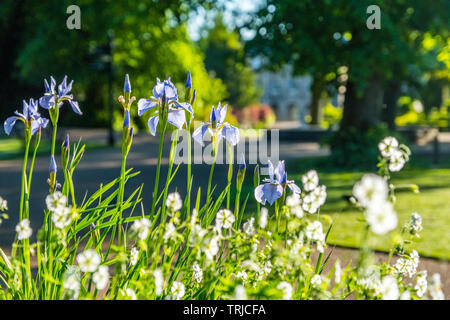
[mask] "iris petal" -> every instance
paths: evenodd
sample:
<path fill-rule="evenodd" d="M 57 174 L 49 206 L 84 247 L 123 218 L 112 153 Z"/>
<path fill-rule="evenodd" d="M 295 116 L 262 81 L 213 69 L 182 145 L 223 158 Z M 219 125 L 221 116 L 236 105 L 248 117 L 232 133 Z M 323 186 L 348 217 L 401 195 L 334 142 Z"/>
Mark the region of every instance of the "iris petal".
<path fill-rule="evenodd" d="M 42 108 L 49 109 L 54 107 L 54 96 L 52 95 L 45 95 L 39 99 L 39 103 Z"/>
<path fill-rule="evenodd" d="M 204 146 L 204 137 L 209 127 L 209 125 L 208 123 L 204 123 L 204 124 L 196 129 L 193 133 L 192 138 L 197 142 L 203 146 Z"/>
<path fill-rule="evenodd" d="M 148 120 L 148 127 L 150 131 L 150 132 L 154 137 L 156 133 L 156 129 L 159 121 L 159 116 L 157 115 L 152 117 Z"/>
<path fill-rule="evenodd" d="M 151 109 L 157 106 L 158 104 L 157 102 L 147 99 L 143 99 L 143 98 L 138 101 L 138 115 L 141 116 L 146 112 Z"/>
<path fill-rule="evenodd" d="M 13 126 L 14 128 L 15 123 L 19 118 L 20 117 L 14 116 L 7 118 L 4 123 L 4 129 L 6 134 L 8 135 L 11 133 Z"/>
<path fill-rule="evenodd" d="M 181 129 L 186 121 L 185 118 L 185 114 L 184 110 L 180 109 L 171 109 L 170 111 L 169 109 L 168 117 L 167 121 L 179 129 Z"/>
<path fill-rule="evenodd" d="M 68 100 L 68 101 L 72 108 L 74 112 L 78 114 L 78 115 L 82 115 L 82 113 L 80 109 L 77 101 Z"/>

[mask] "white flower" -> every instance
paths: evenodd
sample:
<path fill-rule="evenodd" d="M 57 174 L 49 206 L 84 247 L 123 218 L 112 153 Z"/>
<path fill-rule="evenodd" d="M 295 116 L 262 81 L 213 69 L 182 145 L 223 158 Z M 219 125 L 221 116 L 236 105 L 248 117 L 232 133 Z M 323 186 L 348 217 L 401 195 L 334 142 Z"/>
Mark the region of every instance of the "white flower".
<path fill-rule="evenodd" d="M 312 277 L 310 282 L 312 286 L 320 286 L 322 282 L 322 279 L 320 275 L 317 274 Z"/>
<path fill-rule="evenodd" d="M 314 201 L 316 200 L 314 196 L 310 193 L 303 198 L 302 206 L 303 210 L 311 214 L 312 214 L 316 213 L 319 208 L 319 206 L 318 202 Z"/>
<path fill-rule="evenodd" d="M 52 211 L 53 212 L 57 210 L 62 207 L 65 207 L 67 202 L 67 197 L 63 195 L 60 191 L 55 191 L 47 196 L 46 199 L 46 203 L 48 210 Z"/>
<path fill-rule="evenodd" d="M 135 291 L 133 289 L 127 288 L 126 291 L 126 295 L 132 299 L 130 300 L 135 300 L 137 299 Z"/>
<path fill-rule="evenodd" d="M 289 300 L 292 298 L 293 290 L 292 285 L 289 283 L 285 281 L 283 281 L 278 284 L 277 289 L 281 290 L 283 293 L 283 295 L 282 300 Z"/>
<path fill-rule="evenodd" d="M 388 167 L 390 172 L 397 172 L 401 170 L 404 166 L 406 162 L 405 158 L 402 151 L 398 150 L 394 150 L 391 155 L 389 159 L 389 165 Z"/>
<path fill-rule="evenodd" d="M 418 297 L 423 297 L 427 289 L 427 284 L 428 286 L 427 279 L 427 272 L 426 270 L 418 273 L 417 276 L 416 286 L 413 288 L 418 291 L 416 293 Z"/>
<path fill-rule="evenodd" d="M 153 273 L 153 275 L 155 279 L 155 294 L 158 296 L 162 294 L 163 293 L 164 285 L 164 279 L 162 271 L 158 267 Z"/>
<path fill-rule="evenodd" d="M 433 275 L 431 280 L 429 283 L 429 291 L 431 296 L 433 300 L 444 300 L 445 298 L 442 290 L 442 286 L 441 281 L 440 274 L 436 273 L 434 274 Z"/>
<path fill-rule="evenodd" d="M 54 210 L 52 214 L 52 220 L 55 226 L 60 229 L 63 229 L 69 225 L 72 221 L 72 212 L 71 208 L 63 207 L 59 207 Z"/>
<path fill-rule="evenodd" d="M 195 263 L 193 266 L 193 275 L 194 279 L 197 283 L 201 283 L 201 282 L 203 278 L 203 271 L 199 265 L 197 264 L 199 263 Z"/>
<path fill-rule="evenodd" d="M 286 197 L 286 204 L 289 208 L 293 208 L 301 205 L 301 198 L 299 194 L 295 193 L 294 193 L 291 195 Z"/>
<path fill-rule="evenodd" d="M 97 271 L 93 274 L 93 280 L 96 285 L 97 289 L 102 290 L 107 286 L 109 278 L 109 274 L 108 267 L 106 266 L 100 266 Z"/>
<path fill-rule="evenodd" d="M 137 233 L 138 237 L 140 240 L 144 240 L 147 238 L 151 224 L 150 220 L 146 218 L 143 218 L 139 220 L 136 220 L 133 224 L 131 228 L 133 231 Z"/>
<path fill-rule="evenodd" d="M 207 241 L 203 249 L 207 259 L 210 261 L 212 261 L 215 257 L 217 254 L 219 250 L 219 243 L 218 245 L 219 238 L 215 236 L 216 237 L 212 237 L 209 241 Z"/>
<path fill-rule="evenodd" d="M 79 294 L 80 288 L 80 283 L 76 273 L 75 273 L 70 272 L 66 273 L 63 285 L 64 290 L 64 294 L 69 296 L 69 297 L 73 299 L 77 299 Z"/>
<path fill-rule="evenodd" d="M 297 206 L 299 207 L 295 207 L 291 209 L 290 210 L 291 213 L 298 218 L 302 218 L 304 216 L 304 212 L 302 208 L 303 207 Z"/>
<path fill-rule="evenodd" d="M 233 297 L 233 300 L 247 300 L 246 290 L 245 290 L 244 286 L 240 285 L 239 285 L 237 286 L 236 286 Z"/>
<path fill-rule="evenodd" d="M 175 212 L 181 209 L 183 204 L 182 200 L 179 193 L 177 192 L 173 192 L 175 193 L 170 193 L 167 197 L 166 202 L 166 206 L 173 212 Z"/>
<path fill-rule="evenodd" d="M 216 225 L 218 229 L 222 228 L 223 227 L 224 229 L 228 229 L 232 227 L 235 220 L 234 214 L 229 210 L 225 209 L 222 209 L 217 212 L 216 219 Z"/>
<path fill-rule="evenodd" d="M 32 235 L 32 230 L 30 226 L 30 221 L 27 219 L 23 219 L 16 227 L 15 229 L 18 234 L 18 240 L 22 240 L 27 239 Z"/>
<path fill-rule="evenodd" d="M 391 203 L 386 201 L 383 201 L 377 205 L 373 205 L 369 207 L 366 213 L 366 218 L 367 222 L 370 226 L 372 232 L 379 235 L 383 235 L 392 230 L 397 226 L 398 219 L 396 214 Z"/>
<path fill-rule="evenodd" d="M 381 295 L 383 300 L 395 300 L 399 299 L 400 294 L 398 286 L 397 281 L 394 277 L 390 276 L 385 276 L 382 280 L 380 289 Z"/>
<path fill-rule="evenodd" d="M 189 241 L 191 246 L 197 244 L 195 243 L 200 243 L 203 239 L 207 232 L 207 230 L 203 229 L 200 225 L 196 224 L 194 224 L 192 229 Z"/>
<path fill-rule="evenodd" d="M 411 227 L 414 231 L 418 232 L 422 230 L 422 219 L 420 215 L 416 212 L 413 212 L 411 216 L 411 222 L 410 220 Z"/>
<path fill-rule="evenodd" d="M 311 197 L 312 195 L 313 202 L 315 202 L 318 207 L 322 206 L 325 203 L 327 195 L 326 190 L 326 186 L 322 185 L 315 188 L 311 193 Z"/>
<path fill-rule="evenodd" d="M 171 288 L 171 291 L 173 299 L 177 300 L 181 300 L 184 297 L 185 293 L 185 287 L 183 283 L 176 281 L 174 281 Z"/>
<path fill-rule="evenodd" d="M 1 196 L 0 198 L 0 211 L 4 211 L 8 210 L 8 207 L 6 199 L 5 201 Z"/>
<path fill-rule="evenodd" d="M 374 174 L 365 174 L 360 181 L 355 184 L 353 188 L 353 194 L 360 204 L 362 206 L 366 208 L 370 207 L 372 205 L 376 206 L 380 202 L 386 201 L 388 194 L 388 185 L 385 179 L 381 177 Z"/>
<path fill-rule="evenodd" d="M 387 137 L 386 137 L 378 144 L 378 148 L 380 152 L 383 157 L 390 157 L 393 151 L 397 150 L 399 144 L 396 138 L 389 136 Z"/>
<path fill-rule="evenodd" d="M 79 254 L 78 253 L 77 259 L 78 265 L 79 265 L 82 272 L 95 272 L 99 266 L 101 262 L 101 258 L 99 254 L 94 250 L 93 249 L 89 249 Z"/>
<path fill-rule="evenodd" d="M 400 296 L 400 300 L 411 300 L 411 295 L 409 291 L 407 290 L 403 292 L 402 292 Z"/>
<path fill-rule="evenodd" d="M 319 180 L 317 173 L 315 170 L 311 170 L 306 173 L 306 174 L 302 176 L 302 179 L 303 189 L 308 192 L 313 190 L 317 187 Z"/>
<path fill-rule="evenodd" d="M 135 247 L 133 247 L 130 251 L 130 256 L 129 260 L 131 265 L 133 266 L 137 263 L 139 255 L 139 249 L 138 249 Z"/>
<path fill-rule="evenodd" d="M 323 241 L 324 239 L 323 229 L 322 224 L 318 221 L 316 220 L 308 225 L 306 228 L 306 232 L 305 233 L 307 238 L 313 241 Z"/>
<path fill-rule="evenodd" d="M 260 209 L 259 223 L 259 227 L 262 229 L 264 229 L 266 226 L 268 222 L 268 209 L 264 207 Z"/>
<path fill-rule="evenodd" d="M 248 277 L 247 273 L 244 271 L 240 271 L 236 274 L 236 278 L 239 279 L 241 279 L 245 285 L 245 283 Z"/>
<path fill-rule="evenodd" d="M 243 230 L 246 234 L 250 236 L 254 234 L 255 233 L 254 222 L 254 217 L 251 217 L 248 221 L 243 224 Z"/>
<path fill-rule="evenodd" d="M 169 240 L 174 239 L 176 238 L 177 234 L 175 225 L 171 222 L 169 223 L 168 223 L 163 237 L 166 242 Z"/>

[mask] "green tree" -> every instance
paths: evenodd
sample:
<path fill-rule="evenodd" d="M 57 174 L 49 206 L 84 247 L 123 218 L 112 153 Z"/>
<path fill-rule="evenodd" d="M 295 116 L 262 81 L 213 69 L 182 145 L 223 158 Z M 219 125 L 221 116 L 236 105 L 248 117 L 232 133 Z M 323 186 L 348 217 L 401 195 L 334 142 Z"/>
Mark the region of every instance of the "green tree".
<path fill-rule="evenodd" d="M 223 16 L 220 12 L 215 18 L 214 25 L 211 29 L 207 30 L 207 35 L 199 41 L 200 46 L 205 55 L 205 67 L 209 72 L 223 81 L 227 88 L 228 93 L 226 100 L 234 107 L 241 108 L 257 102 L 261 94 L 255 83 L 255 75 L 253 71 L 246 60 L 243 42 L 241 41 L 237 30 L 229 31 L 223 21 Z"/>
<path fill-rule="evenodd" d="M 416 0 L 407 1 L 401 0 L 370 1 L 366 0 L 351 1 L 345 0 L 268 0 L 266 5 L 256 12 L 251 22 L 244 27 L 256 30 L 256 35 L 248 44 L 249 54 L 254 55 L 262 55 L 268 57 L 268 62 L 277 66 L 291 62 L 296 73 L 307 73 L 312 75 L 314 80 L 313 90 L 321 91 L 323 81 L 333 79 L 339 67 L 344 66 L 348 67 L 348 76 L 343 117 L 341 124 L 341 129 L 352 127 L 362 131 L 379 124 L 383 101 L 384 89 L 387 82 L 393 79 L 402 81 L 407 80 L 412 67 L 420 70 L 425 64 L 424 53 L 419 49 L 425 33 L 440 34 L 444 37 L 448 37 L 449 26 L 450 2 L 443 0 L 428 2 Z M 381 30 L 371 30 L 366 27 L 366 20 L 369 16 L 366 12 L 368 5 L 379 5 L 381 12 Z"/>
<path fill-rule="evenodd" d="M 188 37 L 184 23 L 188 13 L 203 2 L 175 0 L 156 1 L 146 0 L 137 2 L 125 0 L 85 0 L 77 2 L 81 10 L 81 30 L 69 30 L 66 26 L 67 8 L 73 1 L 52 0 L 41 2 L 21 0 L 23 1 L 10 1 L 0 6 L 8 8 L 1 34 L 14 27 L 14 16 L 23 19 L 14 50 L 10 51 L 9 63 L 14 67 L 5 78 L 13 78 L 17 80 L 5 86 L 21 85 L 33 90 L 22 90 L 31 96 L 38 97 L 43 93 L 43 78 L 53 75 L 59 82 L 65 74 L 75 81 L 74 88 L 81 107 L 85 115 L 82 119 L 67 112 L 64 119 L 66 123 L 91 126 L 106 125 L 107 113 L 106 107 L 108 78 L 105 61 L 104 49 L 108 42 L 108 34 L 113 34 L 113 44 L 112 57 L 114 69 L 114 98 L 121 94 L 124 73 L 130 73 L 133 94 L 138 98 L 150 96 L 157 77 L 167 79 L 169 76 L 182 92 L 188 69 L 193 74 L 194 86 L 197 90 L 196 111 L 200 117 L 204 114 L 203 110 L 225 97 L 226 89 L 221 81 L 208 75 L 203 64 L 203 54 Z M 1 109 L 9 111 L 19 103 L 21 96 L 15 96 L 14 99 L 1 99 L 9 103 Z M 135 110 L 134 118 L 144 126 L 146 119 L 137 119 Z M 115 108 L 116 112 L 120 114 L 120 108 Z"/>

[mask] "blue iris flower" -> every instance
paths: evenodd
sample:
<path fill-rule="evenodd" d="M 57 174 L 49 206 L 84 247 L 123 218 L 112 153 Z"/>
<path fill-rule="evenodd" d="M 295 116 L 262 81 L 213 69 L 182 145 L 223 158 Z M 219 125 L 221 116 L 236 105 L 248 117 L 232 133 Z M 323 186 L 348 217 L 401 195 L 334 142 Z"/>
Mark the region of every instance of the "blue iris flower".
<path fill-rule="evenodd" d="M 146 112 L 160 105 L 167 105 L 167 121 L 179 129 L 181 129 L 186 122 L 185 114 L 185 110 L 192 114 L 193 114 L 192 106 L 188 103 L 179 103 L 178 100 L 177 90 L 173 83 L 169 79 L 162 82 L 157 77 L 157 83 L 152 91 L 153 95 L 148 99 L 140 99 L 138 102 L 138 115 L 141 116 Z M 150 131 L 152 135 L 156 135 L 156 130 L 159 120 L 159 111 L 156 111 L 156 115 L 149 118 L 148 125 Z"/>
<path fill-rule="evenodd" d="M 34 99 L 30 99 L 28 104 L 24 99 L 23 102 L 23 112 L 21 113 L 15 111 L 16 116 L 13 116 L 6 119 L 4 123 L 4 129 L 6 134 L 9 135 L 17 120 L 24 122 L 25 126 L 31 129 L 31 135 L 32 135 L 39 130 L 37 129 L 44 128 L 47 126 L 49 120 L 45 118 L 42 118 L 38 112 L 38 103 Z"/>
<path fill-rule="evenodd" d="M 50 75 L 50 86 L 46 79 L 44 79 L 45 88 L 45 92 L 44 96 L 39 99 L 40 106 L 46 109 L 51 109 L 55 107 L 55 98 L 60 109 L 64 101 L 68 101 L 74 112 L 80 115 L 83 115 L 79 107 L 78 102 L 73 100 L 73 95 L 70 93 L 72 89 L 73 80 L 67 83 L 67 76 L 65 76 L 62 82 L 58 86 L 58 90 L 56 90 L 56 82 L 54 78 Z"/>
<path fill-rule="evenodd" d="M 193 135 L 193 139 L 199 143 L 204 147 L 204 138 L 207 131 L 212 135 L 217 132 L 219 142 L 223 137 L 231 145 L 233 146 L 237 144 L 240 138 L 239 129 L 225 122 L 225 118 L 227 109 L 227 105 L 221 107 L 220 101 L 216 110 L 213 106 L 211 110 L 210 117 L 210 122 L 204 123 L 198 128 L 194 131 Z"/>
<path fill-rule="evenodd" d="M 286 186 L 290 188 L 293 193 L 301 194 L 301 189 L 295 184 L 293 180 L 287 180 L 287 174 L 285 170 L 285 166 L 284 161 L 280 161 L 275 169 L 271 161 L 269 159 L 268 161 L 269 179 L 264 179 L 265 184 L 259 185 L 255 190 L 254 194 L 257 201 L 264 205 L 268 201 L 271 205 L 278 199 L 282 196 Z"/>

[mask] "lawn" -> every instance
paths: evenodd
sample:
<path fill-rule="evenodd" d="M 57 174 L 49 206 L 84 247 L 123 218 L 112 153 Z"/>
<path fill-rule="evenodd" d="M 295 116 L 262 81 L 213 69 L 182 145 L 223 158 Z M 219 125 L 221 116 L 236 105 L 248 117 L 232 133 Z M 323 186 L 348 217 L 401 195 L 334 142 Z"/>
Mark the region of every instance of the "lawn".
<path fill-rule="evenodd" d="M 413 163 L 408 165 L 403 171 L 393 174 L 391 182 L 395 185 L 414 183 L 418 185 L 420 190 L 418 194 L 405 189 L 397 191 L 397 200 L 395 207 L 399 220 L 397 229 L 385 236 L 378 236 L 371 234 L 369 240 L 372 248 L 382 251 L 388 251 L 392 246 L 392 241 L 396 234 L 410 218 L 412 212 L 417 211 L 423 218 L 423 228 L 420 239 L 416 242 L 415 247 L 422 256 L 450 260 L 450 200 L 450 169 L 442 167 L 448 167 L 448 163 L 441 164 L 442 168 L 431 168 L 431 164 L 424 158 L 417 158 Z M 321 221 L 326 222 L 325 216 L 332 217 L 333 226 L 329 236 L 328 243 L 346 247 L 359 247 L 364 223 L 360 221 L 363 214 L 348 203 L 343 196 L 352 194 L 353 185 L 360 179 L 365 172 L 354 172 L 340 171 L 326 166 L 321 169 L 320 165 L 324 163 L 323 159 L 309 158 L 289 162 L 286 166 L 288 171 L 288 178 L 293 179 L 297 182 L 301 182 L 301 175 L 311 168 L 315 168 L 319 172 L 320 183 L 327 185 L 327 201 L 321 210 Z M 253 201 L 249 201 L 249 211 L 255 211 Z M 250 191 L 252 187 L 248 181 L 246 191 Z"/>
<path fill-rule="evenodd" d="M 0 140 L 0 160 L 8 160 L 22 158 L 24 151 L 24 143 L 23 139 L 14 137 L 3 138 L 3 136 Z M 51 142 L 46 140 L 42 139 L 38 150 L 37 155 L 49 155 L 51 147 Z M 103 148 L 107 147 L 107 145 L 94 142 L 86 142 L 86 149 L 91 150 Z M 33 138 L 30 149 L 30 156 L 34 150 L 34 140 Z"/>

